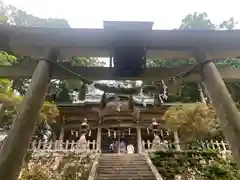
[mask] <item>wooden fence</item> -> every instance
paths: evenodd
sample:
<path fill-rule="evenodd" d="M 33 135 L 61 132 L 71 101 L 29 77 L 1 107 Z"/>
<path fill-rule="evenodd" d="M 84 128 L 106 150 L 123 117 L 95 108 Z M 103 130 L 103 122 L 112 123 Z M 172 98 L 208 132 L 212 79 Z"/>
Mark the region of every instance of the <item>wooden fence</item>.
<path fill-rule="evenodd" d="M 198 141 L 191 143 L 175 143 L 164 141 L 166 142 L 161 143 L 162 147 L 166 149 L 183 150 L 215 150 L 220 152 L 224 152 L 231 153 L 230 147 L 229 147 L 228 143 L 227 143 L 223 141 L 211 140 L 209 141 Z M 152 142 L 148 140 L 149 141 L 142 141 L 143 151 L 154 151 L 157 150 L 152 147 L 153 146 Z"/>
<path fill-rule="evenodd" d="M 96 142 L 95 140 L 91 141 L 87 141 L 84 148 L 82 146 L 79 142 L 71 141 L 72 142 L 68 141 L 65 142 L 56 140 L 57 141 L 35 141 L 35 140 L 30 143 L 29 150 L 31 150 L 34 152 L 39 152 L 43 151 L 43 152 L 47 151 L 49 152 L 66 151 L 75 151 L 79 152 L 84 151 L 95 151 L 96 149 Z"/>
<path fill-rule="evenodd" d="M 64 142 L 55 140 L 57 141 L 32 141 L 29 147 L 29 149 L 36 152 L 41 151 L 51 152 L 62 151 L 79 151 L 77 152 L 86 151 L 96 151 L 97 147 L 97 144 L 95 140 L 91 141 L 87 141 L 85 147 L 83 148 L 79 142 L 72 141 L 68 141 Z M 179 150 L 215 150 L 220 152 L 231 153 L 229 146 L 226 142 L 222 141 L 217 141 L 210 140 L 212 141 L 198 141 L 191 143 L 183 143 L 175 144 L 177 143 L 168 142 L 162 143 L 162 148 L 163 146 L 166 151 L 166 149 Z M 147 141 L 142 141 L 142 143 L 143 151 L 148 152 L 159 150 L 160 149 L 155 149 L 152 147 L 153 143 L 149 140 Z"/>

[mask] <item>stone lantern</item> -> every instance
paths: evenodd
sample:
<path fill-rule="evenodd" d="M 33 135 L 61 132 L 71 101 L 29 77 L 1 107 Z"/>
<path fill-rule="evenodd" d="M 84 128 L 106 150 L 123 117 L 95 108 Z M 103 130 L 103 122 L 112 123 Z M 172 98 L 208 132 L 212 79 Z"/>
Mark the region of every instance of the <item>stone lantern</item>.
<path fill-rule="evenodd" d="M 86 150 L 87 149 L 87 145 L 86 134 L 88 132 L 89 128 L 89 124 L 87 122 L 87 118 L 84 118 L 84 119 L 81 125 L 81 131 L 80 129 L 81 135 L 78 141 L 78 148 L 82 150 Z"/>
<path fill-rule="evenodd" d="M 151 131 L 152 130 L 154 137 L 152 143 L 152 149 L 155 150 L 161 150 L 165 149 L 165 146 L 163 142 L 161 142 L 161 140 L 158 134 L 159 134 L 159 124 L 155 118 L 154 119 L 153 117 L 152 122 L 150 126 Z"/>
<path fill-rule="evenodd" d="M 159 124 L 155 118 L 154 119 L 153 117 L 152 122 L 150 126 L 150 128 L 153 132 L 155 134 L 159 132 Z"/>
<path fill-rule="evenodd" d="M 81 132 L 85 132 L 84 133 L 88 131 L 89 129 L 89 125 L 87 119 L 88 118 L 84 118 L 83 122 L 81 124 Z"/>

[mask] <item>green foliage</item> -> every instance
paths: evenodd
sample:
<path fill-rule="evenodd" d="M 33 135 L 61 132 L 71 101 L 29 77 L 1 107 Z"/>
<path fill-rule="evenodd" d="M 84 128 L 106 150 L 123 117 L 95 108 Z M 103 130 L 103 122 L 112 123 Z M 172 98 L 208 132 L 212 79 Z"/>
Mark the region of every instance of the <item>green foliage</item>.
<path fill-rule="evenodd" d="M 0 24 L 6 24 L 8 20 L 8 17 L 6 16 L 0 16 Z"/>
<path fill-rule="evenodd" d="M 45 101 L 40 111 L 40 121 L 46 121 L 50 124 L 54 123 L 56 121 L 56 117 L 59 116 L 59 111 L 56 104 L 54 103 Z"/>
<path fill-rule="evenodd" d="M 68 152 L 69 153 L 62 153 L 57 156 L 53 154 L 49 153 L 44 155 L 31 156 L 27 165 L 22 169 L 21 174 L 19 180 L 54 180 L 77 180 L 75 179 L 87 180 L 88 178 L 95 155 L 93 154 L 84 154 Z"/>
<path fill-rule="evenodd" d="M 106 64 L 105 62 L 98 59 L 99 58 L 87 57 L 73 57 L 71 58 L 70 59 L 70 63 L 72 67 L 76 66 L 93 67 L 101 67 L 105 65 Z M 68 88 L 69 89 L 77 91 L 79 91 L 82 86 L 82 82 L 80 80 L 72 79 L 70 80 L 64 80 L 64 81 L 66 84 Z"/>
<path fill-rule="evenodd" d="M 6 52 L 2 51 L 0 51 L 0 65 L 11 65 L 17 62 L 17 58 L 15 56 L 11 55 Z"/>
<path fill-rule="evenodd" d="M 192 59 L 188 60 L 179 60 L 173 59 L 175 60 L 165 59 L 166 60 L 162 59 L 151 58 L 147 59 L 147 67 L 177 67 L 183 65 L 195 64 L 196 63 L 195 60 Z"/>
<path fill-rule="evenodd" d="M 47 19 L 40 18 L 29 14 L 24 11 L 17 8 L 13 6 L 4 4 L 5 3 L 1 2 L 1 11 L 0 13 L 4 16 L 8 17 L 8 21 L 7 22 L 14 25 L 28 26 L 41 27 L 60 28 L 66 28 L 70 27 L 70 26 L 66 20 L 62 19 L 55 19 L 51 18 Z"/>
<path fill-rule="evenodd" d="M 70 94 L 70 91 L 68 87 L 66 82 L 64 81 L 60 81 L 58 85 L 59 86 L 58 89 L 56 100 L 56 102 L 70 102 L 72 101 L 69 92 Z"/>
<path fill-rule="evenodd" d="M 206 12 L 202 13 L 193 12 L 195 13 L 191 14 L 188 14 L 182 21 L 182 23 L 179 29 L 199 29 L 197 30 L 204 29 L 216 29 L 216 25 L 213 24 L 209 18 Z"/>
<path fill-rule="evenodd" d="M 197 83 L 184 83 L 182 86 L 181 91 L 179 91 L 179 95 L 180 95 L 182 103 L 183 102 L 198 102 L 202 101 L 200 99 L 200 94 L 199 92 Z"/>
<path fill-rule="evenodd" d="M 20 180 L 30 180 L 28 179 L 35 180 L 46 180 L 53 179 L 53 176 L 51 172 L 48 167 L 43 166 L 40 164 L 33 164 L 29 169 L 25 169 L 22 173 Z"/>
<path fill-rule="evenodd" d="M 100 61 L 98 58 L 88 57 L 73 57 L 69 60 L 71 60 L 71 65 L 74 66 L 80 66 L 95 67 L 101 67 L 105 65 L 105 62 L 104 61 Z"/>
<path fill-rule="evenodd" d="M 236 22 L 232 16 L 231 18 L 228 19 L 230 20 L 224 21 L 218 26 L 222 29 L 231 30 L 233 30 L 238 23 L 237 20 Z"/>
<path fill-rule="evenodd" d="M 230 160 L 226 160 L 222 159 L 220 155 L 213 151 L 173 151 L 161 152 L 161 151 L 150 155 L 153 163 L 156 167 L 160 174 L 162 175 L 163 179 L 170 180 L 174 180 L 176 175 L 181 175 L 183 179 L 187 179 L 194 175 L 197 180 L 235 180 L 240 179 L 240 172 L 235 163 Z"/>

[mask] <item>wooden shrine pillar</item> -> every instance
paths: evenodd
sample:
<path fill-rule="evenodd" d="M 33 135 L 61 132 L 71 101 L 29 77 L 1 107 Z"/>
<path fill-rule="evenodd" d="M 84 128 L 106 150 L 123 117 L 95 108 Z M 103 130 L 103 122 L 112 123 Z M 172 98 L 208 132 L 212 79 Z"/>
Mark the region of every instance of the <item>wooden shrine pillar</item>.
<path fill-rule="evenodd" d="M 64 127 L 61 127 L 61 129 L 59 137 L 59 141 L 63 141 L 64 139 Z"/>
<path fill-rule="evenodd" d="M 136 127 L 137 133 L 137 147 L 138 153 L 141 153 L 142 151 L 142 142 L 141 129 L 140 124 L 141 123 L 137 122 L 137 129 Z"/>
<path fill-rule="evenodd" d="M 21 169 L 22 164 L 34 131 L 39 117 L 39 112 L 42 106 L 45 99 L 49 84 L 51 75 L 51 63 L 45 60 L 40 60 L 37 65 L 32 77 L 32 79 L 24 98 L 21 103 L 17 108 L 17 114 L 12 127 L 8 134 L 3 146 L 0 151 L 0 180 L 14 180 L 18 179 L 19 173 Z M 48 58 L 52 61 L 56 61 L 59 54 L 58 50 L 54 50 L 56 49 L 50 51 Z"/>
<path fill-rule="evenodd" d="M 61 127 L 60 136 L 59 134 L 58 143 L 58 148 L 61 149 L 64 147 L 63 141 L 64 139 L 64 127 Z"/>
<path fill-rule="evenodd" d="M 141 153 L 143 149 L 142 144 L 142 137 L 141 132 L 140 117 L 140 113 L 138 110 L 136 119 L 137 125 L 136 123 L 137 138 L 137 149 L 138 153 Z"/>
<path fill-rule="evenodd" d="M 101 152 L 101 135 L 102 129 L 103 128 L 99 127 L 97 129 L 97 152 Z"/>
<path fill-rule="evenodd" d="M 202 71 L 203 81 L 210 96 L 213 105 L 216 111 L 224 135 L 229 144 L 236 162 L 240 167 L 240 144 L 239 140 L 240 134 L 240 114 L 226 87 L 224 82 L 221 77 L 219 72 L 214 63 L 210 61 L 210 62 L 205 64 Z M 206 60 L 211 60 L 207 53 L 199 51 L 195 56 L 197 61 L 200 62 Z"/>
<path fill-rule="evenodd" d="M 63 142 L 64 138 L 64 127 L 63 126 L 65 118 L 64 115 L 61 120 L 61 129 L 60 134 L 58 140 L 62 142 Z"/>

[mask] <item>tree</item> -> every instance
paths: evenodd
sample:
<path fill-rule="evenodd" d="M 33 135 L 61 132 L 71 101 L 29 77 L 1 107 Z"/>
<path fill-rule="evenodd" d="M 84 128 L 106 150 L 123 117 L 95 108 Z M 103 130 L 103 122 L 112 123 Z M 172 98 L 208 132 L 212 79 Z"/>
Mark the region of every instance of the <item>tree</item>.
<path fill-rule="evenodd" d="M 179 28 L 180 30 L 184 29 L 208 29 L 213 30 L 211 29 L 216 29 L 217 26 L 212 23 L 208 16 L 206 12 L 200 13 L 195 12 L 192 14 L 188 14 L 182 21 L 182 23 Z"/>
<path fill-rule="evenodd" d="M 25 26 L 43 27 L 54 28 L 69 28 L 70 26 L 66 20 L 64 19 L 55 19 L 51 18 L 47 19 L 40 18 L 29 14 L 22 10 L 16 8 L 16 7 L 9 5 L 9 6 L 4 4 L 3 2 L 0 2 L 0 10 L 2 10 L 0 13 L 3 17 L 4 16 L 8 17 L 8 21 L 7 21 L 9 24 Z"/>
<path fill-rule="evenodd" d="M 224 21 L 218 26 L 222 29 L 229 30 L 233 30 L 238 23 L 237 20 L 236 22 L 232 16 L 231 18 L 228 19 L 230 20 Z"/>
<path fill-rule="evenodd" d="M 0 100 L 1 104 L 0 111 L 0 118 L 5 127 L 9 127 L 12 123 L 12 119 L 13 119 L 16 113 L 16 105 L 19 103 L 26 91 L 29 81 L 28 79 L 18 79 L 20 78 L 12 80 L 6 79 L 0 79 Z M 25 12 L 14 7 L 5 5 L 1 0 L 0 2 L 0 14 L 1 20 L 0 18 L 1 23 L 8 23 L 16 25 L 32 26 L 51 27 L 70 27 L 67 21 L 62 19 L 43 19 L 30 15 Z M 58 111 L 55 103 L 45 102 L 40 113 L 39 123 L 45 122 L 52 122 L 52 119 L 58 115 Z M 18 59 L 19 58 L 2 51 L 0 53 L 0 66 L 9 66 L 13 64 L 18 63 Z M 18 93 L 15 92 L 16 89 Z M 17 94 L 20 93 L 20 96 Z"/>
<path fill-rule="evenodd" d="M 179 134 L 180 141 L 186 142 L 187 141 L 192 141 L 198 139 L 202 139 L 210 136 L 213 137 L 218 133 L 218 127 L 216 119 L 216 115 L 214 110 L 212 106 L 208 106 L 207 104 L 203 103 L 195 103 L 197 104 L 189 105 L 183 105 L 175 107 L 170 108 L 165 114 L 164 117 L 166 124 L 165 123 L 166 128 L 172 131 L 173 132 L 177 131 Z"/>

